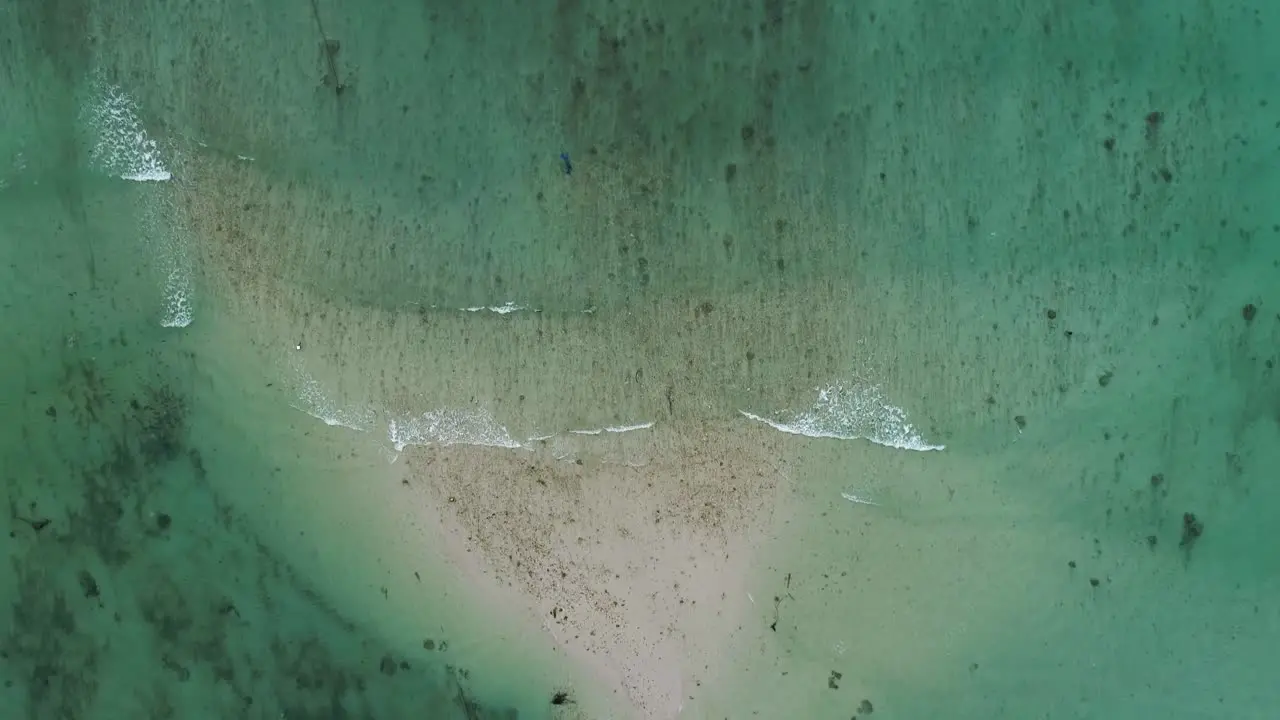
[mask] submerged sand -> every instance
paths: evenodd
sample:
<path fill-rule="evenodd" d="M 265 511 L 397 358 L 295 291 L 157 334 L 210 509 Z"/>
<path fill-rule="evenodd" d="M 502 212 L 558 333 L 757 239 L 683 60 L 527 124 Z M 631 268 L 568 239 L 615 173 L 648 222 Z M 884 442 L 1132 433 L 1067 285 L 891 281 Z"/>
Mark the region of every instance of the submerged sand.
<path fill-rule="evenodd" d="M 300 395 L 295 405 L 338 426 L 329 431 L 368 437 L 364 453 L 380 457 L 380 468 L 371 464 L 358 481 L 377 502 L 361 514 L 361 522 L 385 525 L 402 538 L 377 551 L 390 576 L 419 576 L 423 555 L 431 554 L 468 581 L 475 612 L 508 613 L 542 634 L 541 645 L 565 652 L 583 675 L 575 692 L 589 717 L 675 717 L 719 676 L 724 645 L 747 621 L 749 571 L 778 514 L 783 435 L 740 418 L 678 420 L 672 413 L 697 404 L 685 391 L 677 401 L 666 383 L 638 392 L 637 414 L 650 409 L 661 420 L 626 423 L 616 415 L 593 417 L 589 408 L 534 407 L 533 402 L 462 405 L 456 389 L 432 376 L 432 363 L 468 363 L 485 351 L 469 349 L 458 357 L 423 354 L 417 364 L 395 361 L 449 333 L 449 324 L 475 319 L 456 314 L 394 313 L 333 305 L 262 271 L 262 265 L 230 263 L 216 230 L 203 249 L 209 288 L 229 288 L 217 317 L 295 390 L 324 387 L 325 399 Z M 482 348 L 504 334 L 542 332 L 528 322 L 480 325 L 469 333 Z M 504 416 L 528 429 L 575 421 L 613 424 L 568 426 L 540 437 L 473 419 Z M 393 428 L 416 419 L 449 425 L 447 432 L 430 429 L 399 448 Z M 585 376 L 583 384 L 606 384 L 611 378 Z M 459 377 L 465 387 L 485 378 Z"/>
<path fill-rule="evenodd" d="M 620 312 L 469 312 L 462 308 L 390 308 L 335 300 L 288 278 L 299 258 L 280 234 L 325 232 L 325 223 L 273 224 L 273 205 L 242 211 L 268 184 L 244 163 L 194 156 L 182 208 L 199 246 L 209 309 L 297 395 L 296 408 L 366 441 L 369 464 L 359 479 L 368 504 L 357 525 L 382 526 L 378 565 L 412 597 L 426 554 L 464 583 L 474 628 L 495 612 L 516 626 L 522 653 L 566 655 L 585 717 L 837 716 L 875 711 L 919 718 L 956 703 L 972 711 L 1035 712 L 1041 700 L 1105 686 L 1080 707 L 1128 706 L 1122 683 L 1155 683 L 1171 694 L 1186 686 L 1142 672 L 1146 663 L 1201 642 L 1230 644 L 1238 660 L 1205 674 L 1221 681 L 1262 652 L 1261 640 L 1230 635 L 1269 586 L 1252 582 L 1240 593 L 1195 579 L 1233 552 L 1226 546 L 1196 546 L 1195 565 L 1180 536 L 1184 512 L 1223 512 L 1256 526 L 1241 489 L 1175 482 L 1170 494 L 1151 494 L 1149 476 L 1175 461 L 1179 442 L 1202 418 L 1177 409 L 1199 404 L 1231 418 L 1235 404 L 1192 382 L 1223 362 L 1212 348 L 1232 345 L 1236 366 L 1255 364 L 1267 340 L 1205 319 L 1238 313 L 1230 292 L 1205 298 L 1181 283 L 1194 272 L 1172 255 L 1152 264 L 1129 258 L 1130 284 L 1116 284 L 1114 270 L 1082 272 L 1067 282 L 1050 267 L 990 281 L 1007 297 L 988 308 L 947 293 L 915 294 L 929 283 L 921 277 L 894 278 L 887 289 L 812 286 L 741 288 L 707 307 L 687 297 L 653 296 Z M 819 387 L 849 375 L 850 366 L 883 379 L 884 397 L 919 409 L 917 437 L 949 448 L 932 452 L 783 434 L 740 413 L 802 407 Z M 1179 600 L 1134 632 L 1142 606 L 1171 594 L 1229 610 L 1191 639 L 1167 640 L 1195 605 Z M 1265 447 L 1275 425 L 1253 402 L 1240 437 L 1213 440 L 1237 458 Z M 388 598 L 373 587 L 345 594 L 352 606 L 377 607 Z M 414 618 L 411 599 L 384 620 L 389 632 Z M 1209 460 L 1193 457 L 1180 476 L 1215 473 Z M 343 491 L 337 487 L 323 504 L 338 518 Z M 974 292 L 972 277 L 945 287 Z M 1046 294 L 1054 294 L 1054 317 L 1045 317 Z M 1247 273 L 1235 285 L 1258 285 Z"/>

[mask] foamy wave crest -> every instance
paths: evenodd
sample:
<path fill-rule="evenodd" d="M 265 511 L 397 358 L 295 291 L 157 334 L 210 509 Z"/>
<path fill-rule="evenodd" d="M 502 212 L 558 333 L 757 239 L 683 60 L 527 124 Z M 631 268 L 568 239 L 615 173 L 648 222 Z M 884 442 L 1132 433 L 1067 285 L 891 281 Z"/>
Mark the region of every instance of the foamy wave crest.
<path fill-rule="evenodd" d="M 863 439 L 889 447 L 920 451 L 942 450 L 946 446 L 929 444 L 907 420 L 905 411 L 887 402 L 878 387 L 865 385 L 844 386 L 837 384 L 819 390 L 818 399 L 810 409 L 802 412 L 779 413 L 780 419 L 771 419 L 740 410 L 743 416 L 768 425 L 780 431 L 814 438 Z"/>
<path fill-rule="evenodd" d="M 174 267 L 169 270 L 165 285 L 165 307 L 161 322 L 162 326 L 168 328 L 180 328 L 187 327 L 192 322 L 193 316 L 191 301 L 192 290 L 190 273 L 181 267 Z"/>
<path fill-rule="evenodd" d="M 122 88 L 98 78 L 92 85 L 93 97 L 82 111 L 82 118 L 94 137 L 94 145 L 90 154 L 91 162 L 98 170 L 125 180 L 163 183 L 172 177 L 163 160 L 161 150 L 143 126 L 138 116 L 135 102 Z M 147 191 L 141 197 L 144 229 L 163 277 L 164 306 L 159 324 L 168 328 L 186 328 L 193 320 L 193 274 L 187 244 L 189 240 L 176 221 L 171 192 L 166 184 L 165 190 Z"/>
<path fill-rule="evenodd" d="M 96 136 L 96 140 L 90 155 L 92 162 L 104 172 L 126 180 L 149 182 L 161 182 L 171 180 L 171 175 L 164 165 L 157 144 L 146 131 L 138 118 L 134 100 L 118 86 L 99 80 L 94 85 L 95 98 L 85 110 L 85 119 Z"/>
<path fill-rule="evenodd" d="M 153 189 L 149 188 L 139 196 L 141 222 L 144 234 L 158 269 L 163 275 L 163 285 L 164 305 L 162 309 L 160 324 L 168 328 L 184 328 L 191 324 L 194 314 L 193 300 L 194 292 L 193 272 L 189 249 L 189 236 L 176 218 L 171 187 L 164 185 Z"/>
<path fill-rule="evenodd" d="M 298 390 L 298 400 L 300 404 L 294 404 L 293 407 L 318 419 L 330 426 L 336 426 L 364 432 L 370 431 L 376 425 L 377 415 L 372 409 L 357 407 L 344 407 L 330 400 L 323 391 L 318 381 L 304 372 L 300 372 L 300 386 Z"/>
<path fill-rule="evenodd" d="M 517 305 L 513 302 L 509 301 L 499 306 L 477 306 L 462 308 L 464 312 L 477 312 L 486 311 L 501 315 L 505 315 L 527 309 L 525 306 Z"/>
<path fill-rule="evenodd" d="M 391 420 L 388 429 L 390 440 L 398 452 L 410 445 L 452 445 L 463 444 L 513 449 L 524 447 L 521 443 L 514 440 L 505 428 L 486 412 L 476 409 L 438 410 Z"/>
<path fill-rule="evenodd" d="M 611 426 L 596 429 L 584 430 L 570 430 L 570 434 L 583 435 L 599 435 L 607 433 L 619 434 L 652 428 L 655 422 L 648 422 L 629 425 Z"/>

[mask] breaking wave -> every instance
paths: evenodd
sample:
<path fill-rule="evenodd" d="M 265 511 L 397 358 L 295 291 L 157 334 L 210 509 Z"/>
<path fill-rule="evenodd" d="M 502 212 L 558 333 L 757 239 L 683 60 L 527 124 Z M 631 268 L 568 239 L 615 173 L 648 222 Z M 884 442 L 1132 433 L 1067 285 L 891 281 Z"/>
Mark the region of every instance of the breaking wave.
<path fill-rule="evenodd" d="M 930 451 L 943 450 L 945 446 L 932 444 L 926 441 L 908 421 L 906 411 L 888 402 L 877 386 L 857 384 L 849 386 L 834 384 L 818 390 L 818 398 L 810 408 L 799 412 L 787 411 L 777 413 L 771 418 L 740 410 L 743 416 L 783 432 L 815 438 L 862 439 L 889 447 L 918 451 Z"/>

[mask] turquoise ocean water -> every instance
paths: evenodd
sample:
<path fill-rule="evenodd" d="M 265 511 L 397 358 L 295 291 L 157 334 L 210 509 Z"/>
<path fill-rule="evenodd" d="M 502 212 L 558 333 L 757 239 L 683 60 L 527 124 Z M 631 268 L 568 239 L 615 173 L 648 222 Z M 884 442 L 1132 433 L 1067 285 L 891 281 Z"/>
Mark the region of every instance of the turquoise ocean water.
<path fill-rule="evenodd" d="M 1277 8 L 1182 2 L 637 2 L 281 4 L 3 0 L 0 18 L 0 462 L 8 506 L 0 606 L 10 608 L 0 646 L 0 718 L 503 718 L 507 717 L 1268 718 L 1280 704 L 1273 657 L 1280 635 L 1280 549 L 1271 526 L 1280 504 L 1280 244 Z M 567 514 L 592 512 L 616 465 L 636 471 L 635 497 L 676 505 L 673 537 L 717 538 L 746 569 L 738 580 L 696 564 L 747 602 L 730 629 L 698 640 L 718 665 L 659 704 L 636 700 L 641 677 L 666 675 L 627 635 L 628 691 L 550 648 L 544 628 L 484 604 L 485 588 L 421 517 L 446 517 L 465 550 L 522 598 L 593 588 L 590 573 L 546 585 L 520 579 L 530 562 L 587 561 L 554 541 L 573 521 L 547 519 L 503 483 L 571 477 Z"/>

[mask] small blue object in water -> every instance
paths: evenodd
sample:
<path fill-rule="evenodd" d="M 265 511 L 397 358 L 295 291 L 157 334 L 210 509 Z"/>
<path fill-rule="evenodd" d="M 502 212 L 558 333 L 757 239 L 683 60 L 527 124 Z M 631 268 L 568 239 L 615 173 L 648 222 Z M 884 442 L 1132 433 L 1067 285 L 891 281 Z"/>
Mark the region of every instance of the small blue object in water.
<path fill-rule="evenodd" d="M 566 175 L 570 175 L 573 169 L 569 154 L 566 152 L 561 152 L 560 157 L 563 163 L 564 172 Z"/>

